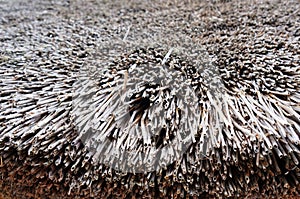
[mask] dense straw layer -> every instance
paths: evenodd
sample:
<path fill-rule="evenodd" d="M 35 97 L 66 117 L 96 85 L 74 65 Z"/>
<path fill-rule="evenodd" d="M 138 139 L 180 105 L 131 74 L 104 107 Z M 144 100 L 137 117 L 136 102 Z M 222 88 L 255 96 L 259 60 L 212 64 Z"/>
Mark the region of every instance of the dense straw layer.
<path fill-rule="evenodd" d="M 144 2 L 132 2 L 72 1 L 42 1 L 38 3 L 5 2 L 0 5 L 0 78 L 0 191 L 10 198 L 101 198 L 164 197 L 185 198 L 190 196 L 199 197 L 283 197 L 300 196 L 300 146 L 300 30 L 299 1 L 255 1 L 167 2 L 155 1 L 151 4 Z M 176 147 L 164 152 L 156 171 L 135 172 L 129 169 L 134 166 L 145 165 L 142 158 L 129 156 L 125 171 L 121 172 L 115 167 L 108 167 L 103 164 L 103 156 L 113 153 L 113 147 L 101 148 L 107 139 L 121 148 L 142 151 L 150 146 L 161 147 L 171 142 L 181 133 L 190 129 L 188 136 L 191 142 L 183 155 L 170 164 L 166 158 L 178 154 L 184 147 Z M 203 54 L 217 69 L 202 70 L 194 65 L 192 60 L 170 51 L 172 42 L 169 47 L 165 41 L 178 38 L 176 33 L 187 36 L 190 40 L 180 40 L 182 49 L 197 45 L 206 50 L 208 54 Z M 161 35 L 165 44 L 160 48 L 141 47 L 132 49 L 122 54 L 112 53 L 119 43 L 113 40 L 118 37 L 126 43 L 150 30 L 162 30 Z M 87 75 L 83 69 L 99 65 L 103 62 L 104 49 L 113 55 L 106 73 L 101 72 L 95 76 Z M 172 80 L 164 79 L 160 85 L 131 85 L 150 72 L 149 81 L 156 81 L 154 74 L 167 73 Z M 191 90 L 197 95 L 190 102 L 191 106 L 185 106 L 174 93 L 188 101 L 190 95 L 182 95 L 181 91 L 187 93 Z M 88 100 L 81 96 L 92 96 L 89 106 L 96 108 L 92 118 L 85 111 L 84 101 Z M 118 102 L 119 91 L 131 91 L 131 95 L 123 98 L 129 103 L 122 109 L 123 100 Z M 92 145 L 85 144 L 88 137 L 83 128 L 91 129 L 95 132 Z M 128 132 L 127 136 L 118 136 L 127 125 L 136 126 L 135 130 Z M 88 89 L 91 76 L 95 85 Z M 162 115 L 152 113 L 157 110 L 164 110 Z M 155 130 L 160 126 L 165 127 L 164 132 Z M 148 130 L 153 130 L 153 137 L 147 136 Z M 129 114 L 128 121 L 123 118 L 123 114 Z M 162 107 L 154 105 L 161 102 Z"/>

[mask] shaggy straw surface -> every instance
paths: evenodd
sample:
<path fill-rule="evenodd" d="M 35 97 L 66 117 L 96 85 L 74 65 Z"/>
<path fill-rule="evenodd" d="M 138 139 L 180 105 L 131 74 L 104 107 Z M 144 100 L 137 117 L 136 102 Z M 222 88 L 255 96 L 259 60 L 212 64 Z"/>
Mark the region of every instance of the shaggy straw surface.
<path fill-rule="evenodd" d="M 90 0 L 83 1 L 51 0 L 21 1 L 0 0 L 0 198 L 134 198 L 160 198 L 217 197 L 266 198 L 270 197 L 297 198 L 300 192 L 300 138 L 300 2 L 296 0 L 283 1 L 277 0 L 252 0 L 162 1 L 122 0 L 118 1 Z M 78 106 L 81 86 L 85 89 L 90 87 L 84 76 L 86 69 L 90 70 L 95 66 L 102 66 L 109 61 L 115 64 L 95 80 L 98 90 L 89 90 L 100 95 L 91 104 L 98 103 L 105 107 L 98 113 L 101 136 L 95 135 L 98 143 L 106 139 L 115 140 L 119 147 L 142 146 L 154 142 L 158 148 L 176 137 L 180 131 L 180 122 L 190 121 L 189 127 L 194 127 L 196 121 L 188 119 L 200 116 L 198 128 L 185 128 L 185 132 L 194 129 L 190 137 L 193 143 L 182 158 L 169 165 L 160 167 L 157 172 L 139 173 L 121 173 L 102 165 L 92 158 L 106 158 L 100 155 L 93 157 L 93 150 L 107 154 L 113 152 L 102 148 L 101 144 L 89 148 L 81 142 L 79 135 L 88 136 L 84 133 L 80 134 L 75 126 L 89 116 L 84 115 L 85 106 Z M 142 92 L 133 94 L 130 98 L 130 121 L 133 125 L 137 123 L 143 128 L 156 118 L 145 114 L 146 107 L 140 107 L 140 95 L 149 97 L 149 104 L 161 101 L 165 107 L 165 113 L 156 125 L 166 126 L 163 136 L 160 132 L 146 142 L 147 136 L 137 140 L 138 135 L 127 140 L 121 136 L 115 136 L 113 125 L 125 127 L 128 121 L 118 120 L 108 123 L 114 112 L 113 104 L 101 103 L 113 96 L 117 100 L 117 91 L 130 84 L 133 80 L 123 81 L 128 71 L 133 70 L 136 79 L 154 70 L 160 72 L 159 63 L 170 68 L 165 69 L 173 78 L 173 87 L 180 91 L 185 85 L 180 80 L 186 78 L 198 97 L 199 109 L 180 105 L 180 99 L 172 97 L 172 91 L 165 89 L 159 85 L 141 86 Z M 146 73 L 134 71 L 142 63 L 153 63 L 153 68 L 147 68 Z M 198 69 L 197 64 L 213 66 L 207 71 Z M 133 166 L 132 162 L 143 163 L 141 159 L 131 157 L 128 162 Z M 174 152 L 164 153 L 164 159 L 177 152 L 177 147 Z M 177 55 L 171 53 L 173 48 L 179 50 Z M 76 113 L 83 117 L 76 120 Z M 122 84 L 116 85 L 117 80 Z M 215 95 L 221 93 L 223 97 Z M 81 126 L 88 129 L 88 125 Z"/>

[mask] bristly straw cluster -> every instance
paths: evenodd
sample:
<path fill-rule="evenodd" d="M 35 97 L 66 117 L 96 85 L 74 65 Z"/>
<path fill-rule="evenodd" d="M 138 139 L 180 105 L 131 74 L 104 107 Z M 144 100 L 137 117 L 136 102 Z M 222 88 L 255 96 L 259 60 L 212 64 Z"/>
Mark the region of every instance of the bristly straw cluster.
<path fill-rule="evenodd" d="M 79 138 L 83 141 L 93 157 L 94 162 L 100 162 L 117 170 L 134 173 L 154 171 L 166 167 L 184 154 L 191 143 L 195 142 L 200 118 L 200 112 L 199 101 L 187 76 L 187 62 L 180 59 L 172 54 L 173 48 L 166 52 L 161 49 L 138 49 L 131 53 L 124 55 L 110 64 L 105 68 L 96 68 L 87 67 L 85 72 L 81 73 L 81 78 L 75 86 L 75 95 L 73 99 L 74 108 L 73 112 L 75 122 L 79 132 Z"/>

